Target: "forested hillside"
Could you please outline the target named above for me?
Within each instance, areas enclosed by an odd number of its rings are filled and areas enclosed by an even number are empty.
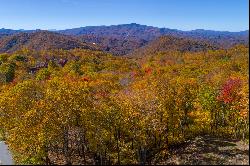
[[[15,51],[13,46],[13,52],[0,54],[0,134],[6,141],[14,155],[15,161],[19,164],[158,164],[159,159],[163,160],[167,159],[170,152],[170,148],[197,136],[208,135],[220,137],[243,139],[249,139],[249,48],[243,45],[238,45],[226,50],[216,49],[207,44],[203,44],[180,38],[162,37],[162,49],[149,46],[154,51],[149,51],[146,56],[138,60],[132,57],[122,57],[89,49],[55,49],[37,49],[30,47]],[[175,45],[175,41],[181,45]],[[51,41],[49,37],[47,41]]]
[[[0,51],[1,53],[6,52],[12,52],[25,48],[31,49],[39,51],[43,50],[58,49],[63,49],[67,50],[75,48],[79,48],[97,50],[97,46],[83,42],[76,38],[70,36],[66,36],[58,33],[46,31],[34,31],[36,32],[27,33],[27,32],[23,33],[19,33],[12,35],[7,36],[0,39]]]
[[[144,46],[148,44],[148,41],[143,39],[139,39],[135,37],[122,38],[122,37],[103,36],[89,35],[81,35],[77,36],[81,41],[89,43],[93,43],[99,46],[103,51],[111,53],[115,55],[125,55],[131,53],[135,50]]]
[[[159,52],[162,51],[168,51],[173,50],[171,51],[190,52],[198,52],[210,50],[215,50],[220,48],[219,46],[210,43],[205,40],[199,40],[185,37],[178,37],[169,35],[167,36],[162,36],[154,40],[143,47],[137,49],[129,54],[127,55],[130,57],[144,58],[148,56],[154,55]]]
[[[248,0],[115,0],[0,0],[0,165],[143,165],[249,165],[249,6]]]

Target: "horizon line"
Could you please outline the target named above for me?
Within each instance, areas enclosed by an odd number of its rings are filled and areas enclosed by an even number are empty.
[[[107,27],[114,26],[125,25],[129,25],[133,24],[143,26],[158,28],[163,29],[163,28],[172,30],[185,31],[195,31],[199,30],[210,31],[229,32],[233,33],[236,32],[242,32],[249,31],[249,29],[242,30],[236,31],[223,30],[207,29],[199,28],[188,30],[183,30],[174,28],[164,27],[160,27],[152,25],[148,25],[136,23],[120,23],[122,24],[117,24],[101,25],[89,25],[77,27],[69,28],[60,29],[54,28],[50,28],[42,29],[38,28],[32,29],[22,29],[24,28],[16,29],[8,28],[4,27],[0,27],[0,29],[12,30],[21,31],[38,30],[56,31],[68,30],[73,29],[89,27],[102,27],[100,26]]]

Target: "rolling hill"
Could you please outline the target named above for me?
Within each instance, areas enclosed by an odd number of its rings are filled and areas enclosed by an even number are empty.
[[[199,40],[186,37],[179,37],[168,35],[165,36],[162,36],[151,42],[145,46],[138,49],[133,52],[134,53],[129,54],[129,56],[139,57],[143,57],[153,55],[161,51],[170,51],[168,50],[174,51],[187,52],[185,51],[194,52],[210,50],[218,49],[219,48],[215,46],[206,41]]]
[[[97,46],[83,42],[78,39],[77,38],[53,32],[45,31],[36,31],[29,33],[23,32],[3,37],[0,40],[0,52],[13,52],[22,48],[25,47],[29,49],[40,50],[59,49],[63,49],[67,50],[75,48],[81,48],[85,49],[98,50]]]

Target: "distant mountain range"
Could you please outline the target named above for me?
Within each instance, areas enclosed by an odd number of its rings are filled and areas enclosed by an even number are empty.
[[[130,36],[141,38],[147,40],[153,39],[158,36],[176,34],[194,36],[200,36],[200,35],[208,37],[222,35],[222,36],[235,35],[239,36],[242,35],[248,35],[248,30],[244,31],[237,32],[221,31],[216,31],[199,29],[188,31],[183,31],[175,29],[164,28],[160,28],[151,26],[142,25],[134,23],[129,24],[114,25],[108,26],[89,26],[77,28],[62,30],[57,31],[66,34],[75,35],[92,34],[100,36],[105,36],[105,35],[109,36],[124,37],[132,37]]]
[[[25,30],[21,29],[19,30],[15,30],[2,28],[0,30],[0,37],[6,36],[18,33],[23,32],[32,32],[36,30]]]
[[[228,48],[236,44],[248,44],[249,40],[249,30],[237,32],[219,31],[206,30],[200,29],[189,31],[184,31],[173,29],[165,28],[161,28],[150,26],[142,25],[134,23],[131,24],[114,25],[108,26],[90,26],[78,28],[62,30],[58,31],[58,32],[63,34],[79,36],[80,35],[93,35],[98,38],[109,38],[111,37],[119,40],[120,41],[125,41],[136,42],[138,46],[142,46],[155,39],[161,36],[166,35],[172,35],[182,37],[190,37],[195,39],[206,40],[219,46],[224,48]],[[90,39],[87,41],[91,41]],[[129,51],[125,52],[128,53]]]
[[[71,36],[68,36],[57,33],[46,31],[34,31],[28,33],[26,32],[18,33],[6,36],[7,37],[2,37],[0,40],[0,52],[13,52],[18,50],[24,47],[29,49],[40,50],[59,49],[63,49],[67,50],[75,48],[80,48],[94,50],[98,50],[98,46],[80,41],[79,39]]]
[[[237,32],[217,31],[198,29],[190,31],[184,31],[173,29],[165,28],[161,28],[133,23],[129,24],[125,24],[106,26],[89,26],[77,28],[62,30],[52,30],[46,33],[45,32],[41,33],[41,30],[22,30],[0,29],[0,52],[11,50],[15,50],[19,48],[17,47],[24,44],[28,45],[32,48],[42,48],[42,46],[35,46],[36,43],[42,45],[43,38],[52,40],[47,36],[49,35],[60,36],[60,42],[52,41],[46,41],[51,44],[51,46],[47,45],[46,47],[51,48],[58,48],[69,49],[75,47],[85,47],[87,45],[92,47],[94,45],[104,51],[119,55],[123,55],[128,54],[139,48],[144,46],[162,36],[168,35],[178,37],[185,38],[185,37],[210,43],[210,44],[220,48],[228,48],[234,45],[239,44],[243,44],[248,45],[249,41],[249,30]],[[25,40],[23,39],[17,40],[18,45],[10,42],[14,38],[24,38],[25,35],[27,39],[25,42],[19,42]],[[53,40],[59,40],[57,37],[52,37]],[[40,33],[39,36],[35,34]],[[66,46],[68,42],[69,46]]]

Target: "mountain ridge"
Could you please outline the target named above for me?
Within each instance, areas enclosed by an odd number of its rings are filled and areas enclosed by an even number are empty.
[[[197,29],[189,31],[184,31],[175,29],[165,28],[160,28],[152,26],[142,25],[134,23],[129,24],[124,24],[105,26],[88,26],[84,27],[61,30],[57,30],[53,29],[49,31],[46,30],[48,32],[54,33],[58,35],[64,35],[65,38],[70,38],[71,41],[73,37],[76,43],[77,41],[76,47],[81,47],[81,42],[100,47],[102,51],[111,53],[115,55],[125,55],[130,54],[134,51],[144,46],[162,36],[170,35],[178,37],[191,38],[197,40],[205,41],[221,48],[226,49],[238,44],[248,45],[249,41],[249,30],[242,31],[238,32],[220,31]],[[30,34],[45,30],[18,30],[5,29],[1,28],[0,31],[0,44],[7,40],[9,36],[25,33]],[[69,49],[64,45],[62,48],[65,49]],[[4,49],[5,51],[8,49]],[[56,43],[56,41],[53,42]],[[39,46],[36,47],[39,48]],[[54,47],[57,48],[57,46]]]
[[[128,26],[137,27],[142,27],[157,28],[162,30],[162,29],[174,31],[187,32],[196,32],[201,31],[205,32],[205,31],[209,32],[226,33],[233,33],[231,34],[240,33],[249,33],[249,30],[233,31],[218,30],[204,29],[200,29],[200,28],[192,30],[180,30],[172,28],[161,27],[145,25],[134,23],[129,23],[131,24],[126,24],[108,25],[91,26],[87,26],[72,28],[68,28],[60,30],[54,29],[48,29],[47,31],[61,32],[64,31],[80,29],[84,29],[95,28],[99,27],[99,28],[116,27]],[[4,28],[0,28],[0,34],[2,34],[6,32],[7,31],[9,31],[9,33],[28,32],[32,32],[37,30],[38,29],[29,30],[21,29],[17,30]],[[44,30],[46,30],[45,28]]]
[[[37,50],[41,50],[46,49],[44,50],[53,49],[63,49],[67,50],[75,48],[80,48],[94,50],[98,50],[98,48],[94,45],[89,44],[85,43],[74,37],[70,36],[68,36],[53,32],[38,30],[40,31],[34,31],[30,33],[24,32],[18,33],[4,37],[0,39],[0,52],[13,52],[18,50],[24,47],[31,49]]]

